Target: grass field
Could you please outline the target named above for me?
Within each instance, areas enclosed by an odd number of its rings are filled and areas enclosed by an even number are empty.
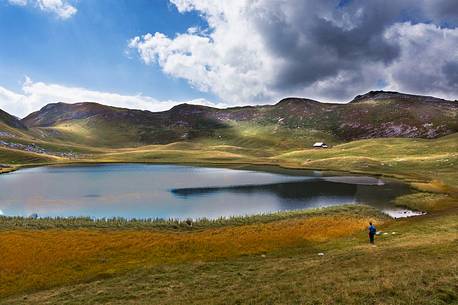
[[[458,262],[456,258],[458,245],[458,134],[432,140],[410,139],[371,139],[339,144],[325,150],[308,149],[301,145],[269,139],[266,130],[247,127],[237,138],[222,138],[129,148],[91,147],[81,145],[77,147],[57,142],[41,142],[50,149],[79,150],[85,156],[77,160],[0,148],[0,164],[11,165],[0,170],[6,171],[26,165],[59,164],[78,162],[118,162],[187,163],[226,166],[258,165],[345,171],[398,177],[412,184],[420,192],[396,198],[396,204],[429,212],[426,216],[394,221],[366,206],[353,206],[219,220],[197,222],[190,226],[184,222],[164,221],[137,221],[113,220],[104,222],[87,219],[32,219],[0,217],[0,304],[320,304],[458,304]],[[388,233],[377,238],[376,247],[368,246],[366,228],[369,220],[374,221],[379,229]]]
[[[60,161],[57,157],[39,154],[17,150],[12,149],[8,149],[0,147],[0,162],[15,166],[17,167],[30,165],[37,164],[56,163]]]
[[[369,173],[379,173],[413,179],[435,181],[451,188],[456,188],[458,177],[458,133],[434,140],[414,139],[378,139],[364,140],[338,145],[328,150],[306,150],[289,152],[273,158],[283,164],[291,164],[297,166],[327,169],[331,168],[336,169]]]
[[[396,221],[387,219],[368,209],[357,212],[345,211],[335,215],[309,215],[305,217],[287,217],[264,223],[182,231],[131,229],[92,230],[86,229],[4,230],[0,236],[2,254],[1,294],[5,297],[0,303],[7,304],[177,304],[185,303],[216,304],[280,304],[449,304],[458,301],[456,276],[457,262],[454,256],[458,248],[456,232],[458,220],[457,214],[437,214],[419,218]],[[369,219],[374,221],[379,228],[390,234],[378,236],[375,248],[368,245],[365,227]]]
[[[300,217],[279,216],[276,221],[255,222],[239,225],[224,225],[217,227],[209,225],[204,229],[200,229],[184,230],[171,230],[166,228],[149,230],[141,227],[134,229],[114,227],[108,229],[88,230],[83,227],[75,229],[17,230],[11,231],[7,229],[2,232],[0,239],[2,258],[0,265],[2,272],[0,294],[4,295],[79,281],[85,281],[134,269],[144,266],[153,266],[165,264],[227,259],[245,255],[259,254],[316,242],[321,242],[363,230],[369,219],[376,218],[376,212],[370,209],[362,209],[354,215],[349,210],[335,214],[322,212],[304,214]],[[377,221],[382,222],[384,217]]]

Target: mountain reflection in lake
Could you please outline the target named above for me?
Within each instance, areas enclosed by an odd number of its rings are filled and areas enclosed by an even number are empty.
[[[394,181],[361,176],[323,176],[321,172],[307,171],[289,176],[288,171],[282,174],[245,170],[166,165],[126,164],[113,164],[109,165],[86,166],[43,167],[26,169],[0,176],[0,210],[6,215],[15,215],[26,216],[36,212],[41,216],[77,216],[143,218],[215,218],[236,215],[247,215],[284,210],[302,209],[353,203],[365,203],[381,209],[393,209],[392,199],[410,191],[407,185]]]

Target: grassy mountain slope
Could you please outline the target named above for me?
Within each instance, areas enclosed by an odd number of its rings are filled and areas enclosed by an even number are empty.
[[[26,133],[27,127],[17,118],[0,109],[0,138],[2,137],[17,136],[26,136]]]
[[[30,127],[36,136],[43,139],[86,144],[96,146],[137,146],[145,144],[164,144],[186,139],[211,135],[214,129],[226,127],[221,123],[204,115],[205,111],[200,111],[201,106],[189,106],[185,105],[177,106],[166,112],[153,113],[148,111],[134,110],[107,106],[94,103],[82,103],[74,104],[56,103],[47,105],[40,110],[31,114],[22,120],[24,124]]]
[[[275,105],[263,106],[252,106],[221,109],[194,105],[182,104],[163,112],[152,112],[119,108],[90,103],[65,104],[61,103],[50,104],[24,118],[22,122],[31,129],[35,136],[45,140],[79,143],[93,146],[116,147],[128,147],[152,144],[165,144],[180,141],[204,139],[223,142],[228,145],[236,145],[262,147],[278,146],[287,149],[293,146],[305,147],[316,141],[324,140],[332,144],[357,139],[387,137],[434,138],[453,133],[458,131],[458,102],[389,92],[377,91],[357,97],[349,104],[332,104],[297,98],[286,98]]]
[[[12,128],[25,129],[26,129],[26,126],[17,118],[0,109],[0,123],[1,123]]]

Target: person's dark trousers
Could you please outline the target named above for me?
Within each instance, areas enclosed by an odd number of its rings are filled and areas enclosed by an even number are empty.
[[[369,232],[369,237],[371,245],[372,244],[374,244],[374,238],[375,234],[370,234]]]

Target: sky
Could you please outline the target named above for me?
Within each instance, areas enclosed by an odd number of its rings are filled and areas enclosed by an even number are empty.
[[[272,104],[287,96],[299,96],[327,102],[347,102],[357,95],[373,90],[388,90],[458,99],[458,0],[234,0],[230,1],[190,0],[0,0],[0,108],[20,118],[52,102],[97,102],[114,106],[161,111],[183,102],[220,107],[260,104]]]

